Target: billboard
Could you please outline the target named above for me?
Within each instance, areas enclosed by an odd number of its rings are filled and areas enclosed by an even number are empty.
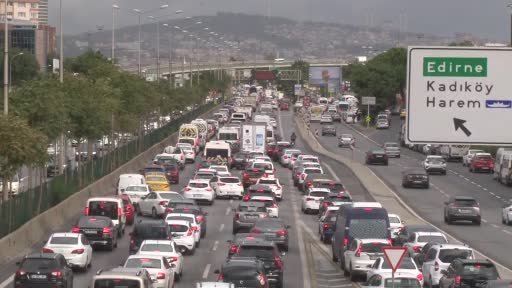
[[[321,67],[309,66],[309,84],[317,86],[328,86],[330,92],[334,92],[339,90],[341,81],[342,81],[341,68],[340,66],[327,66]]]

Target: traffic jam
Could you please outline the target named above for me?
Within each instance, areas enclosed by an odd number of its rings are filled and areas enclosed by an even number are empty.
[[[500,275],[493,262],[477,258],[472,248],[464,244],[450,242],[448,235],[429,225],[407,225],[399,215],[387,210],[380,203],[355,201],[344,181],[326,169],[321,157],[296,144],[298,136],[290,129],[285,130],[292,136],[279,134],[280,113],[301,113],[324,124],[318,137],[337,136],[339,149],[352,149],[357,144],[349,131],[339,134],[331,127],[333,121],[354,121],[342,117],[339,109],[341,100],[312,97],[312,113],[288,99],[277,90],[247,85],[233,88],[233,97],[207,119],[197,119],[180,127],[176,144],[166,147],[139,171],[120,175],[111,196],[89,198],[84,204],[84,211],[70,230],[55,232],[48,239],[39,253],[26,255],[19,263],[14,279],[14,287],[92,287],[97,288],[244,287],[297,287],[285,283],[285,279],[302,278],[302,275],[286,275],[288,266],[297,266],[293,259],[300,253],[293,225],[288,207],[296,199],[301,218],[312,219],[316,224],[317,241],[332,253],[328,262],[341,269],[351,285],[366,287],[498,287]],[[225,221],[217,232],[232,234],[224,244],[215,239],[213,247],[226,248],[218,264],[207,265],[203,272],[203,262],[211,246],[202,244],[213,234],[213,221]],[[454,197],[447,207],[448,221],[455,221],[463,209],[475,211],[475,200],[467,197]],[[381,150],[368,151],[367,164],[388,164],[388,155],[399,157],[391,142]],[[104,267],[93,266],[95,258],[123,248],[123,261]],[[74,277],[87,274],[86,285],[74,283]],[[428,185],[415,180],[415,175],[404,177],[415,181],[403,185]],[[202,277],[188,279],[187,274],[201,270]],[[436,157],[425,162],[432,169],[436,169]],[[339,287],[335,281],[315,287]],[[187,171],[192,171],[189,177],[183,177]]]

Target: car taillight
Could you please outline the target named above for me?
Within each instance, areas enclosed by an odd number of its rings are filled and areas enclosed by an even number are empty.
[[[185,157],[184,154],[181,154],[180,157],[181,160],[184,160]]]
[[[419,252],[421,248],[420,246],[413,246],[413,250],[416,252]]]
[[[76,249],[71,252],[73,254],[83,254],[85,250],[82,248],[80,249]]]
[[[15,275],[17,276],[15,277],[21,277],[26,275],[26,272],[23,270],[17,270]]]
[[[247,173],[243,173],[243,177],[248,177],[248,174]]]
[[[278,153],[280,151],[278,149],[274,149],[273,151],[274,153]]]
[[[226,184],[222,182],[220,182],[216,185],[221,186],[225,186]]]
[[[265,173],[260,177],[265,178],[267,177],[267,174]]]
[[[280,230],[276,232],[276,235],[279,236],[285,236],[287,235],[287,231],[285,230]]]
[[[323,230],[328,230],[329,228],[329,224],[324,224],[323,226]]]
[[[204,217],[199,215],[200,216],[196,216],[196,220],[199,224],[200,223],[204,220]]]
[[[55,252],[51,249],[47,248],[43,248],[42,251],[42,253],[53,253]]]
[[[393,244],[392,239],[388,239],[389,246],[393,246]]]
[[[243,201],[246,201],[244,202],[249,201],[250,197],[249,199],[249,195],[245,195],[243,199]]]
[[[237,251],[237,246],[231,246],[230,249],[231,254],[232,253],[236,253]]]
[[[222,273],[220,274],[219,274],[218,278],[218,282],[222,282],[224,279],[224,277]]]
[[[198,231],[198,227],[196,226],[192,226],[192,230],[194,231]]]
[[[288,159],[288,156],[283,156],[283,159]]]
[[[78,227],[73,227],[72,229],[72,233],[79,233],[80,232],[80,228]]]
[[[423,276],[421,273],[416,276],[416,278],[419,280],[417,281],[422,281],[423,280]]]
[[[121,214],[122,216],[123,210],[122,208],[118,208],[118,214],[120,218]]]
[[[277,203],[272,203],[274,204],[270,207],[273,208],[278,208],[278,207]]]
[[[238,220],[240,217],[239,213],[235,213],[235,218]]]
[[[214,190],[211,188],[208,188],[205,190],[210,192]]]
[[[312,182],[310,181],[309,180],[306,184],[308,187],[312,185]]]
[[[194,229],[188,229],[187,234],[187,236],[192,236],[193,230]]]
[[[326,207],[330,206],[329,205],[329,202],[323,202],[323,206]]]
[[[348,245],[348,238],[344,238],[343,242],[345,247]]]
[[[308,197],[307,196],[306,201],[313,201],[316,199]]]
[[[455,285],[458,286],[461,284],[461,277],[460,276],[456,276],[455,279]]]
[[[64,274],[62,271],[54,271],[50,273],[52,274],[51,275],[56,278],[63,278]]]
[[[178,257],[172,256],[170,258],[170,262],[174,262],[178,261]]]
[[[479,203],[476,203],[471,206],[475,207],[479,207]]]
[[[241,183],[236,184],[239,186],[243,186],[243,184]]]
[[[277,256],[275,256],[275,264],[276,268],[280,270],[281,268],[282,270],[282,264],[281,259]]]
[[[295,178],[297,178],[301,175],[298,173],[296,173],[294,174]]]
[[[192,189],[189,187],[185,187],[184,191],[185,189],[185,191],[189,191]]]
[[[169,203],[168,202],[167,200],[163,201],[160,201],[159,204],[161,206],[165,206]]]
[[[103,230],[103,234],[111,234],[111,229],[107,227],[104,227]]]
[[[261,234],[263,232],[261,230],[257,229],[253,229],[252,228],[251,233],[257,234]]]
[[[434,269],[435,271],[439,271],[439,267],[440,267],[438,262],[436,261],[434,265]]]
[[[172,208],[166,208],[165,213],[167,214],[172,213],[173,209],[172,211]]]
[[[166,277],[165,278],[165,273],[161,272],[158,272],[157,277],[157,279],[165,279]]]
[[[89,207],[85,207],[84,211],[86,216],[87,214],[88,216],[89,211]]]
[[[355,254],[356,257],[360,257],[360,255],[362,251],[362,245],[363,247],[362,243],[360,243],[357,250]]]

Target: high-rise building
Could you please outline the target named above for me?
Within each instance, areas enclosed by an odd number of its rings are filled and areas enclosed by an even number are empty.
[[[39,25],[48,25],[48,0],[20,0],[15,2],[8,2],[7,13],[8,19],[13,19],[18,20],[29,21],[35,23]],[[0,4],[0,15],[2,15],[2,20],[5,13],[5,2],[1,1]]]
[[[48,16],[49,12],[48,5],[48,0],[38,0],[36,11],[37,11],[37,23],[40,24],[44,25],[48,25]],[[26,1],[28,0],[24,0],[22,1]]]

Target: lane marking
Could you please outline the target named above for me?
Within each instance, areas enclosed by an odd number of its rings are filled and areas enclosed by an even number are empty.
[[[486,219],[482,219],[480,220],[484,223],[488,223],[488,221]]]
[[[333,169],[329,164],[323,163],[323,164],[332,175],[333,178],[338,182],[340,182],[340,178],[338,177]]]
[[[14,274],[12,275],[0,284],[0,288],[5,288],[11,285],[8,284],[11,284],[13,282],[14,278]]]
[[[484,187],[482,188],[484,191],[488,191],[488,189]]]
[[[495,224],[490,224],[491,226],[495,228],[499,228],[499,226]]]
[[[507,234],[512,235],[512,232],[505,229],[502,229],[502,233],[503,232]]]
[[[206,279],[208,277],[209,271],[211,267],[211,264],[207,264],[203,272],[202,277],[204,279]]]
[[[222,232],[225,226],[225,224],[221,224],[219,230],[219,232]]]
[[[214,243],[213,248],[212,246],[212,251],[216,251],[217,250],[219,245],[219,241],[217,239]]]
[[[225,214],[226,216],[230,214],[231,208],[232,207],[227,207]]]
[[[231,204],[235,201],[232,199],[230,199],[229,202]]]
[[[477,184],[473,181],[471,181],[471,184],[475,185]]]
[[[495,196],[495,193],[491,192],[488,192],[492,195]]]

